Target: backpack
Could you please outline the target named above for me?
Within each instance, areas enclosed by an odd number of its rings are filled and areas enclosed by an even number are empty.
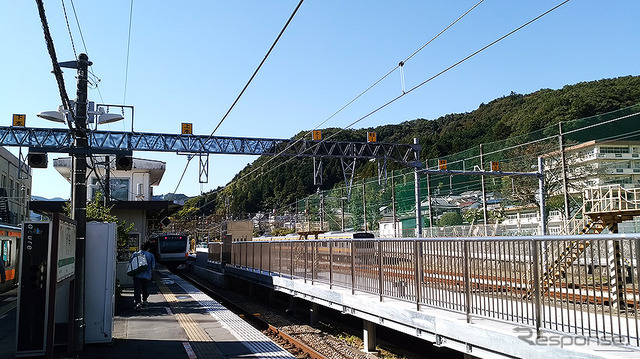
[[[142,251],[139,251],[134,253],[129,262],[127,270],[127,275],[133,277],[142,272],[147,271],[148,265],[146,257]]]

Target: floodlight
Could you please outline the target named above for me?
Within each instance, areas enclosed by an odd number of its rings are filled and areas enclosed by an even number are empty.
[[[38,112],[37,116],[44,119],[55,122],[65,123],[65,115],[62,113],[58,111],[43,111],[39,113]]]
[[[124,119],[123,115],[118,114],[104,113],[105,114],[100,114],[98,117],[98,124],[102,124],[116,122]]]

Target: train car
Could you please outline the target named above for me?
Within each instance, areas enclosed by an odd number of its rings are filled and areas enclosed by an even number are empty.
[[[0,225],[0,260],[2,260],[4,264],[6,280],[4,284],[0,283],[0,293],[5,292],[15,287],[18,283],[19,273],[19,264],[18,262],[20,257],[21,229],[18,227],[4,225]]]
[[[155,254],[159,263],[163,264],[169,267],[175,267],[186,263],[189,252],[189,247],[190,243],[188,235],[169,233],[163,233],[161,234],[155,234],[150,237],[150,242],[152,247],[151,252]]]

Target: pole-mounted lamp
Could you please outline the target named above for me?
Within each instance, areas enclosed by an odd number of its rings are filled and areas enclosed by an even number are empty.
[[[122,115],[114,113],[106,113],[104,108],[100,107],[96,111],[94,102],[88,102],[87,117],[87,124],[93,124],[96,129],[98,125],[116,122],[125,119]],[[70,112],[61,105],[56,111],[43,111],[37,114],[37,116],[46,120],[62,123],[67,123],[69,120],[68,116]],[[72,100],[70,105],[74,106],[74,102]]]

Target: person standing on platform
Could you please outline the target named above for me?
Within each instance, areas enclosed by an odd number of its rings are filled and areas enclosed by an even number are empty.
[[[149,241],[142,244],[142,253],[144,254],[147,261],[147,268],[133,277],[134,287],[134,295],[135,309],[139,310],[147,306],[148,292],[148,287],[149,281],[152,276],[152,272],[155,267],[155,259],[154,255],[149,252],[150,245]]]

